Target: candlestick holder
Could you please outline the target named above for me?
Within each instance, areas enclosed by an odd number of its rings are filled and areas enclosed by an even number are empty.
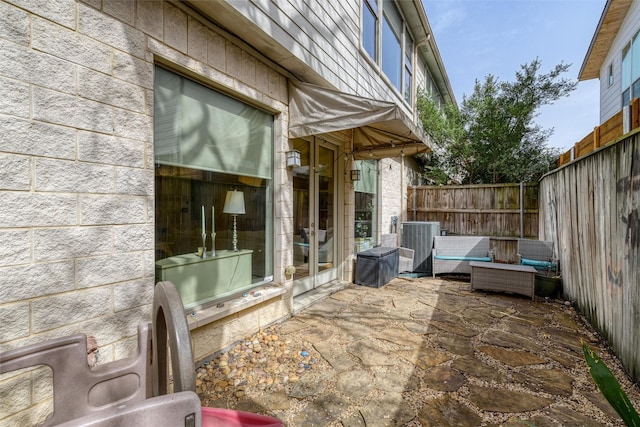
[[[215,243],[215,239],[216,233],[211,233],[212,244],[211,257],[215,257],[216,256]]]
[[[206,258],[207,257],[206,244],[206,233],[202,233],[202,247],[203,249],[202,254],[202,258]]]

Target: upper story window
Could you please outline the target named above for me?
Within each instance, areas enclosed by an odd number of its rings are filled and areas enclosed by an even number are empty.
[[[634,35],[631,41],[623,48],[622,54],[621,79],[622,101],[623,106],[628,105],[631,99],[640,97],[640,31]]]
[[[385,75],[393,85],[402,95],[407,103],[412,104],[413,59],[414,44],[402,15],[393,0],[362,0],[362,31],[361,40],[362,46],[376,64],[380,66]]]
[[[608,85],[609,87],[613,85],[614,81],[613,70],[613,64],[609,64],[608,69]]]
[[[376,63],[378,60],[377,50],[378,28],[379,15],[378,10],[377,0],[363,0],[362,25],[362,46]]]

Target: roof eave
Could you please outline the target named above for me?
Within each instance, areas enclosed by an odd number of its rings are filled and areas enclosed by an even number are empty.
[[[632,0],[607,0],[589,47],[578,76],[578,80],[583,81],[600,77],[600,70],[618,32],[632,2]]]

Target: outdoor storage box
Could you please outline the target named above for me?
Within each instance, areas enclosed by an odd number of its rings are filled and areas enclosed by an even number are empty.
[[[399,255],[398,248],[386,247],[379,247],[357,253],[355,283],[362,285],[379,288],[387,283],[398,275],[398,271]]]

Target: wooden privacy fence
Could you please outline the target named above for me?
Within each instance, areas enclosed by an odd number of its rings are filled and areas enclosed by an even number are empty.
[[[411,221],[434,221],[440,223],[440,228],[450,235],[473,235],[490,237],[496,260],[511,263],[516,263],[517,239],[521,237],[537,239],[538,233],[538,184],[486,184],[484,185],[449,186],[421,186],[408,189],[407,219]]]
[[[559,167],[585,155],[601,147],[613,142],[625,133],[624,126],[624,111],[622,110],[608,120],[599,126],[595,126],[594,130],[577,143],[568,151],[560,155],[557,162],[557,166]],[[628,109],[629,131],[640,127],[640,98],[635,98],[630,103]]]
[[[640,380],[640,133],[634,133],[600,151],[570,164],[543,177],[540,183],[540,239],[553,241],[557,245],[563,279],[563,289],[566,298],[575,301],[580,310],[605,337],[628,371],[636,381]]]

